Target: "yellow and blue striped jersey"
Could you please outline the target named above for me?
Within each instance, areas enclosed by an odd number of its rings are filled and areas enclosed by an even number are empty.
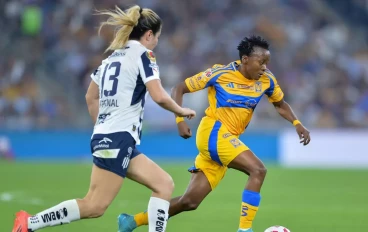
[[[227,65],[222,65],[216,64],[211,68],[206,70],[186,79],[185,82],[191,93],[208,87],[208,94],[209,106],[205,112],[207,116],[219,121],[226,126],[230,133],[234,135],[238,135],[242,134],[252,118],[253,112],[263,95],[265,94],[270,102],[276,102],[281,101],[284,95],[273,74],[268,70],[266,70],[259,80],[250,80],[244,77],[238,70],[238,67],[241,61],[235,61]]]

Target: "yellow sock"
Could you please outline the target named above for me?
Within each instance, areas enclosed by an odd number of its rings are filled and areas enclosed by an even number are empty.
[[[239,226],[239,229],[245,230],[246,229],[252,228],[252,224],[256,214],[258,207],[253,206],[243,202],[242,205],[241,210],[241,214]]]
[[[258,208],[261,198],[259,193],[248,190],[244,190],[243,193],[242,198],[241,213],[239,225],[239,229],[244,230],[252,228],[252,224],[258,210]]]
[[[142,225],[148,225],[148,215],[147,211],[145,211],[140,213],[139,213],[134,216],[134,219],[138,227]]]

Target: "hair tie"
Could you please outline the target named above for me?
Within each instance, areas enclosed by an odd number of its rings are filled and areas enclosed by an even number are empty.
[[[139,13],[142,14],[143,9],[140,7]]]

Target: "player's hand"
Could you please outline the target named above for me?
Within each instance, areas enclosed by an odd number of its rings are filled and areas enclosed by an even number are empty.
[[[300,139],[300,143],[303,143],[304,146],[308,144],[311,140],[310,136],[310,132],[301,124],[299,124],[295,126]]]
[[[185,117],[189,119],[189,120],[195,117],[196,116],[196,112],[194,110],[187,108],[182,108],[182,110],[177,116],[181,117]]]
[[[182,138],[187,139],[191,137],[192,135],[192,133],[189,127],[185,121],[184,121],[177,123],[179,134]]]

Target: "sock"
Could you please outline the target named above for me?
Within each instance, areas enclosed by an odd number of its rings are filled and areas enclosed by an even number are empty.
[[[254,219],[260,203],[261,198],[260,193],[251,191],[246,189],[243,191],[242,198],[241,213],[239,226],[239,230],[244,230],[252,228],[252,223]]]
[[[61,203],[55,206],[41,212],[33,216],[28,218],[28,228],[34,231],[45,227],[66,224],[70,223],[71,221],[80,220],[80,215],[79,208],[76,200],[69,200]]]
[[[134,219],[137,225],[137,227],[144,225],[148,225],[148,215],[147,211],[146,211],[139,213],[134,216]]]
[[[148,206],[148,216],[149,232],[156,232],[158,231],[163,232],[166,230],[166,226],[168,218],[168,213],[170,202],[167,201],[159,198],[153,197],[151,197]]]

